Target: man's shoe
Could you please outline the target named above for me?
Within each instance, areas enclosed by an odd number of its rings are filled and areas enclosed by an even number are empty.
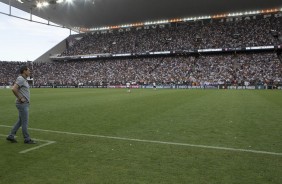
[[[17,143],[17,140],[14,138],[10,136],[9,135],[6,139],[6,140],[11,142],[12,143]]]
[[[27,144],[36,144],[36,142],[35,141],[30,139],[31,140],[26,141],[25,139],[24,143]]]

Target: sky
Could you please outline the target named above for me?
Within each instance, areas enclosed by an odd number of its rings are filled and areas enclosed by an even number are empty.
[[[71,34],[69,29],[55,27],[32,22],[9,16],[0,13],[0,61],[33,61],[52,48]],[[29,19],[31,15],[22,11],[12,7],[12,15],[13,15]],[[0,12],[9,13],[9,6],[3,3],[0,3]],[[48,22],[33,15],[33,20],[34,20],[46,23]]]

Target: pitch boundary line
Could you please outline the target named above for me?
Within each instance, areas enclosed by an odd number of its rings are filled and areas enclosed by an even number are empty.
[[[27,149],[24,150],[19,152],[21,154],[23,154],[31,151],[36,150],[43,147],[48,146],[48,145],[56,143],[56,141],[43,140],[39,139],[32,139],[34,140],[42,142],[46,142],[47,143],[43,144]],[[0,134],[0,136],[4,137],[8,136],[6,135]]]
[[[282,153],[272,152],[257,150],[241,149],[224,147],[212,146],[202,145],[183,143],[171,142],[159,141],[149,140],[139,139],[127,138],[121,137],[109,136],[90,134],[77,133],[61,131],[49,130],[34,128],[28,128],[31,130],[45,132],[62,134],[71,135],[81,136],[94,137],[101,138],[118,140],[131,141],[137,142],[152,143],[160,144],[173,145],[179,146],[194,147],[208,149],[224,150],[228,151],[241,152],[245,152],[258,154],[262,154],[273,155],[282,156]],[[4,127],[11,128],[11,126],[4,125],[0,125],[0,127]]]

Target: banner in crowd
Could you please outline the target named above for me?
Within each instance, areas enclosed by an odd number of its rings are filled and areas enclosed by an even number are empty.
[[[188,85],[157,85],[156,88],[159,89],[223,89],[238,90],[242,90],[246,89],[248,90],[252,90],[257,89],[255,90],[272,89],[282,89],[282,86],[278,86],[270,85],[266,86],[262,85],[250,86],[238,86],[214,85],[194,86]],[[117,88],[126,88],[126,85],[113,85],[105,86],[107,85],[101,86],[87,86],[69,85],[65,85],[67,86],[61,85],[57,85],[59,86],[53,85],[55,86],[49,85],[43,85],[39,86],[29,86],[32,88],[112,88],[110,89]],[[131,85],[130,88],[137,89],[153,89],[153,86],[151,85]],[[10,86],[0,86],[0,89],[10,88]]]

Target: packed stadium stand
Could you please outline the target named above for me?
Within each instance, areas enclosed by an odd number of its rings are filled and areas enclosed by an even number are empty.
[[[80,55],[106,53],[137,53],[149,51],[159,51],[191,49],[229,48],[238,47],[245,47],[271,45],[278,45],[278,40],[271,34],[271,30],[282,30],[282,17],[277,17],[273,16],[269,17],[259,16],[254,17],[246,17],[238,19],[234,21],[222,21],[222,19],[176,23],[172,24],[153,26],[147,29],[143,28],[127,30],[128,29],[115,30],[109,33],[95,32],[92,34],[87,34],[78,42],[62,53],[62,56]]]
[[[69,86],[102,86],[123,85],[129,81],[134,84],[142,86],[150,85],[154,82],[160,85],[213,86],[244,86],[248,85],[257,86],[271,86],[271,88],[277,88],[282,86],[282,61],[281,54],[282,42],[281,38],[282,22],[282,16],[275,14],[268,14],[264,15],[239,17],[223,19],[213,19],[188,22],[178,22],[160,25],[145,26],[141,27],[92,32],[78,35],[75,37],[71,36],[66,40],[67,49],[57,57],[63,59],[50,62],[28,63],[32,68],[33,86],[52,86],[56,85]],[[4,72],[0,74],[0,85],[11,85],[17,74],[16,68],[23,62],[7,62],[1,61],[0,66]],[[91,58],[81,57],[74,59],[78,56],[101,54],[123,54],[132,53],[127,57],[118,57]],[[157,52],[169,51],[169,53],[158,55],[142,55],[142,53]],[[220,52],[215,52],[217,48],[221,48]],[[210,52],[199,52],[206,50]]]

